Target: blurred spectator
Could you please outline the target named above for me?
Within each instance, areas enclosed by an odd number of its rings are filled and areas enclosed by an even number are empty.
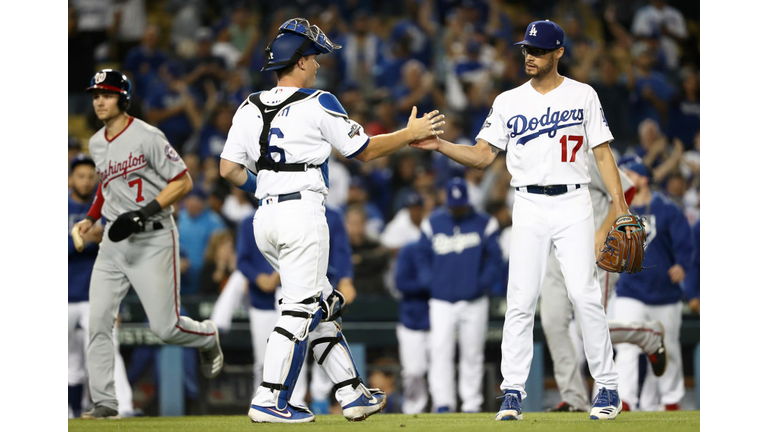
[[[232,233],[228,230],[221,230],[212,234],[205,252],[204,261],[200,274],[200,283],[199,294],[204,295],[218,296],[230,276],[237,269],[237,257],[234,246],[234,241]]]
[[[373,109],[372,119],[365,127],[366,134],[373,135],[387,133],[397,130],[399,126],[399,121],[397,115],[397,111],[393,99],[390,97],[385,97],[378,102]]]
[[[700,127],[700,96],[699,75],[696,71],[687,70],[684,74],[682,86],[682,93],[675,98],[671,103],[670,122],[670,136],[677,138],[681,140],[686,151],[694,150],[694,138],[699,133]]]
[[[198,28],[202,27],[203,23],[202,18],[203,12],[207,5],[205,0],[166,0],[165,5],[165,10],[172,18],[170,43],[177,47],[189,41],[194,39],[195,33]]]
[[[342,207],[346,205],[351,177],[349,172],[345,165],[338,160],[339,156],[338,151],[334,149],[328,162],[329,176],[328,203],[335,206]],[[366,129],[366,133],[369,133]]]
[[[682,210],[684,207],[683,199],[687,189],[686,181],[683,176],[678,171],[674,171],[667,176],[666,187],[663,193]]]
[[[225,197],[222,209],[222,213],[224,217],[238,225],[246,218],[251,216],[255,210],[255,206],[248,198],[245,192],[238,188],[230,188],[230,193]]]
[[[629,69],[628,80],[628,86],[630,90],[630,104],[633,126],[637,127],[641,121],[648,118],[652,119],[666,129],[668,121],[669,102],[675,90],[663,74],[653,70],[655,61],[652,49],[647,43],[638,43],[632,49],[632,54],[634,61],[634,67]]]
[[[230,43],[241,53],[245,52],[248,48],[251,41],[256,36],[257,32],[250,11],[244,2],[239,2],[233,8],[230,19],[231,23],[227,28],[230,36]]]
[[[437,31],[437,25],[432,19],[431,9],[433,2],[429,1],[409,0],[404,0],[404,15],[394,23],[390,32],[392,42],[401,43],[405,40],[408,45],[408,52],[412,53],[414,58],[426,66],[431,66],[432,57],[432,41]]]
[[[352,177],[347,198],[347,204],[349,207],[354,206],[360,206],[365,212],[365,234],[372,239],[378,239],[384,227],[385,218],[379,209],[373,204],[369,202],[367,188],[363,180],[359,177]]]
[[[142,100],[148,97],[151,84],[156,77],[161,66],[169,61],[169,57],[165,50],[160,47],[161,28],[156,24],[149,24],[143,34],[140,45],[131,48],[127,53],[123,62],[124,71],[132,81],[134,95],[137,99]]]
[[[184,154],[188,153],[192,151],[196,152],[201,160],[205,160],[209,158],[215,159],[217,164],[226,141],[229,130],[232,124],[232,119],[234,112],[230,105],[223,103],[219,103],[215,107],[209,118],[203,125],[201,130],[184,145]]]
[[[147,17],[145,0],[114,0],[115,4],[113,10],[113,21],[114,23],[113,38],[115,42],[114,58],[118,59],[122,59],[126,57],[126,53],[141,40],[147,26]]]
[[[630,124],[630,115],[628,107],[629,93],[626,83],[620,80],[619,70],[614,59],[609,55],[604,55],[599,62],[599,72],[598,79],[590,81],[590,83],[599,96],[605,116],[615,139],[610,146],[623,152],[631,143],[636,141],[635,131]]]
[[[371,387],[378,388],[385,393],[386,393],[388,401],[387,406],[380,412],[385,413],[397,413],[401,412],[399,409],[401,405],[401,400],[402,396],[398,393],[394,383],[395,381],[392,373],[381,369],[374,369],[368,376],[368,382]]]
[[[416,106],[417,110],[417,116],[421,116],[431,111],[444,104],[444,97],[442,91],[438,88],[433,74],[425,69],[424,65],[420,62],[416,60],[410,60],[403,65],[401,73],[401,79],[392,91],[392,95],[395,101],[400,123],[405,125],[412,111],[412,107]]]
[[[672,172],[677,170],[683,155],[683,146],[679,139],[673,139],[673,145],[670,146],[666,137],[661,132],[657,123],[651,119],[647,119],[640,123],[638,130],[640,144],[631,149],[627,154],[640,156],[645,166],[650,170],[650,174],[654,182],[663,187],[666,183],[666,177]]]
[[[366,210],[358,204],[347,207],[346,214],[346,226],[350,244],[352,248],[352,261],[354,268],[353,272],[358,294],[369,297],[389,297],[389,293],[385,287],[383,277],[390,258],[388,249],[366,235]]]
[[[419,240],[421,234],[420,225],[425,215],[424,208],[424,202],[421,196],[415,192],[411,192],[406,197],[404,207],[397,212],[392,220],[388,222],[380,238],[382,244],[388,248],[394,253],[406,244]]]
[[[181,287],[181,294],[195,294],[199,292],[199,284],[201,271],[204,263],[205,252],[210,238],[215,231],[226,228],[225,222],[206,205],[207,193],[196,186],[183,200],[184,207],[179,212],[178,222],[179,240],[180,248],[185,251],[189,259],[188,284]]]
[[[158,72],[158,80],[154,80],[152,87],[145,102],[147,122],[159,128],[166,136],[171,144],[177,149],[181,149],[194,130],[202,126],[202,114],[198,105],[202,105],[192,93],[187,85],[182,79],[183,73],[180,67],[174,62],[169,62],[162,65]]]
[[[114,1],[110,0],[70,0],[69,4],[74,7],[76,13],[77,21],[76,27],[87,48],[94,47],[93,54],[96,62],[101,62],[108,61],[109,51],[107,44],[108,32],[114,24],[114,17],[112,13]],[[88,73],[93,75],[93,69]]]
[[[196,30],[195,35],[195,39],[197,43],[197,49],[195,55],[185,62],[186,75],[184,77],[184,81],[200,97],[205,96],[210,90],[208,89],[209,83],[217,90],[222,88],[222,81],[227,77],[227,69],[225,60],[222,58],[213,54],[212,50],[214,39],[213,31],[207,27],[201,27]]]
[[[94,53],[96,42],[90,35],[80,30],[78,26],[78,12],[71,2],[68,9],[68,115],[84,114],[92,111],[91,104],[92,96],[84,92],[96,68]]]
[[[634,17],[631,30],[634,35],[652,43],[657,44],[664,55],[666,69],[673,69],[678,67],[680,57],[679,46],[688,38],[688,33],[685,20],[681,12],[677,9],[668,5],[666,0],[650,0],[647,5],[637,10]]]
[[[82,146],[79,139],[73,136],[68,136],[68,167],[74,157],[78,155],[82,150]],[[71,188],[71,183],[70,186]]]
[[[362,11],[357,11],[351,19],[352,31],[346,35],[343,44],[343,49],[340,54],[345,82],[358,82],[367,93],[375,88],[374,76],[377,66],[383,62],[384,52],[384,43],[372,30],[368,14]]]

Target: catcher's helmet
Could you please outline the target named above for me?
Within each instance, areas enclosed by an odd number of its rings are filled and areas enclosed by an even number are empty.
[[[298,17],[289,20],[282,24],[275,39],[266,47],[267,62],[261,71],[278,70],[296,63],[303,56],[331,53],[334,49],[339,49],[342,45],[335,44],[315,25],[311,25],[306,19]]]
[[[89,87],[85,90],[88,92],[99,89],[119,93],[118,106],[122,111],[126,111],[130,107],[132,85],[130,80],[121,72],[113,69],[104,69],[97,72],[91,79]]]

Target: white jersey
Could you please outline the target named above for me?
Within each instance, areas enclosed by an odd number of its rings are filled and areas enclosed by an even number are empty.
[[[262,199],[266,197],[303,191],[312,191],[328,195],[328,162],[333,146],[347,158],[355,157],[367,147],[369,140],[361,125],[349,119],[341,106],[332,94],[318,90],[300,89],[293,87],[276,87],[259,94],[260,100],[268,106],[276,106],[298,91],[308,93],[309,97],[285,106],[274,118],[270,127],[268,157],[278,163],[304,163],[321,166],[321,168],[310,168],[305,172],[279,172],[264,170],[258,171],[256,197]],[[246,100],[235,114],[221,157],[225,159],[245,166],[255,172],[255,165],[261,154],[259,142],[263,126],[262,114],[256,106]]]
[[[506,163],[512,178],[510,184],[514,187],[534,185],[588,184],[590,180],[587,164],[587,149],[613,140],[596,93],[590,86],[565,77],[563,82],[555,89],[544,95],[534,90],[530,81],[514,89],[503,92],[496,98],[486,121],[476,138],[485,140],[491,145],[507,152]]]

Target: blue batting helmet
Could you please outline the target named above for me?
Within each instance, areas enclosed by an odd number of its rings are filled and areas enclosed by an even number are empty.
[[[296,63],[301,57],[316,54],[325,54],[341,48],[341,45],[335,44],[315,25],[310,25],[309,21],[303,18],[298,17],[289,20],[282,24],[275,39],[266,47],[267,62],[261,71],[278,70]]]

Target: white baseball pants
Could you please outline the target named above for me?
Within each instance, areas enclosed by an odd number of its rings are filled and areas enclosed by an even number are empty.
[[[455,368],[454,363],[456,344],[458,334],[459,358],[459,396],[462,402],[461,412],[479,412],[483,402],[482,388],[483,380],[484,351],[488,322],[489,300],[486,296],[470,301],[460,301],[455,303],[434,299],[429,299],[430,331],[429,373],[428,378],[433,409],[445,406],[455,412],[457,405],[456,401]]]
[[[329,256],[330,237],[324,207],[325,197],[319,193],[302,191],[300,200],[279,201],[276,197],[272,197],[256,211],[254,222],[254,233],[256,244],[265,258],[280,275],[283,299],[282,310],[288,305],[300,308],[303,300],[322,294],[325,299],[331,295],[333,289],[326,276]],[[263,380],[272,383],[282,383],[287,375],[289,366],[293,356],[294,342],[277,333],[272,333],[269,338],[264,361]],[[357,373],[350,356],[341,344],[336,344],[330,351],[322,367],[333,383],[340,383],[356,377]],[[336,337],[340,330],[334,322],[322,322],[308,337],[310,343],[317,338]],[[269,388],[259,386],[251,404],[262,406],[275,406],[278,397]],[[337,390],[335,396],[342,406],[352,402],[362,394],[362,388],[346,385]],[[277,324],[298,337],[302,337],[303,318],[280,316]],[[314,349],[315,358],[321,355],[326,346],[322,344]]]
[[[510,238],[509,278],[507,294],[507,308],[503,330],[501,371],[504,378],[501,390],[518,390],[525,399],[525,383],[528,377],[533,354],[533,330],[535,309],[546,271],[550,251],[552,247],[563,274],[568,295],[582,328],[585,352],[590,371],[598,386],[613,390],[618,388],[618,375],[613,364],[613,351],[597,278],[594,251],[594,241],[595,233],[590,195],[587,188],[580,188],[555,197],[518,191],[513,209],[513,223]]]
[[[430,330],[412,330],[399,323],[396,330],[401,368],[401,377],[403,389],[402,413],[407,414],[414,414],[423,413],[427,406],[429,398],[426,377],[429,367]]]

